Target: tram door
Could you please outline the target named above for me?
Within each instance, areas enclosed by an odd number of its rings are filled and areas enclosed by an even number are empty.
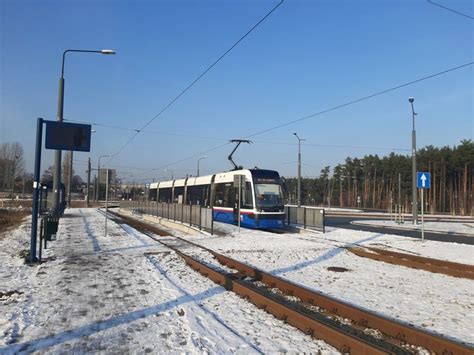
[[[235,199],[234,197],[233,220],[235,224],[239,224],[240,212],[239,214],[241,207],[240,202],[242,199],[242,195],[241,197],[243,184],[245,180],[245,175],[234,175],[234,183],[233,187],[234,193]],[[240,189],[240,193],[239,195],[239,191]]]

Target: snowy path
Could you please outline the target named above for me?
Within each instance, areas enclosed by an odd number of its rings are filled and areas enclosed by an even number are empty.
[[[20,263],[18,257],[10,256],[7,264],[1,267],[1,292],[16,290],[19,295],[0,302],[0,353],[30,352],[35,351],[61,353],[65,351],[79,353],[104,351],[111,352],[204,353],[260,353],[293,351],[333,353],[335,350],[324,343],[313,339],[262,311],[193,271],[174,253],[130,227],[121,227],[109,220],[108,235],[104,236],[104,215],[92,209],[66,210],[66,215],[61,221],[57,239],[44,254],[49,261],[39,266],[29,267]],[[20,241],[28,238],[27,227],[15,231],[14,239]],[[8,254],[13,255],[17,250],[11,247]]]

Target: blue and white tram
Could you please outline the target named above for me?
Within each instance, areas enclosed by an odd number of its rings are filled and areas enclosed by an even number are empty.
[[[243,169],[219,173],[212,175],[153,183],[150,186],[150,199],[160,202],[173,203],[180,203],[205,206],[213,209],[213,217],[215,221],[236,224],[239,217],[241,226],[249,228],[270,229],[283,228],[285,216],[280,177],[277,171],[256,169]],[[234,186],[234,175],[243,175],[242,182],[240,217],[238,215],[238,188]]]

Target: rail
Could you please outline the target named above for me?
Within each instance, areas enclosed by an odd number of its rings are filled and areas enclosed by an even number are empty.
[[[351,247],[346,249],[358,256],[397,265],[401,265],[406,267],[423,270],[435,273],[439,273],[451,276],[474,280],[474,266],[470,265],[452,262],[409,254],[396,252],[378,248],[363,246],[365,247]]]
[[[139,229],[144,230],[146,235],[173,250],[179,255],[194,269],[217,283],[247,299],[259,307],[303,331],[334,346],[343,353],[413,353],[408,345],[416,345],[440,354],[473,354],[474,350],[472,347],[399,321],[381,315],[334,298],[328,295],[297,285],[261,270],[240,262],[182,238],[174,237],[173,238],[202,249],[211,254],[220,264],[238,271],[234,273],[221,272],[212,267],[209,262],[203,262],[189,255],[178,247],[181,243],[172,243],[170,239],[165,241],[149,234],[156,227],[148,226],[143,229],[143,222],[138,222],[131,217],[118,216]],[[297,305],[289,305],[287,301],[276,296],[275,289],[279,290],[282,294],[298,298]],[[368,328],[377,329],[383,335],[383,339],[371,339],[364,331]],[[340,317],[352,320],[350,325],[338,325],[334,321]],[[322,311],[319,316],[306,311],[317,307]],[[265,284],[263,288],[255,285]],[[328,317],[333,320],[324,321]]]

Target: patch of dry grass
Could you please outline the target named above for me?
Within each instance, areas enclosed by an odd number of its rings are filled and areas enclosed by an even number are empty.
[[[21,224],[25,217],[31,214],[31,212],[27,211],[14,211],[0,210],[0,238],[5,237],[6,234],[3,234],[6,230],[10,228]]]

